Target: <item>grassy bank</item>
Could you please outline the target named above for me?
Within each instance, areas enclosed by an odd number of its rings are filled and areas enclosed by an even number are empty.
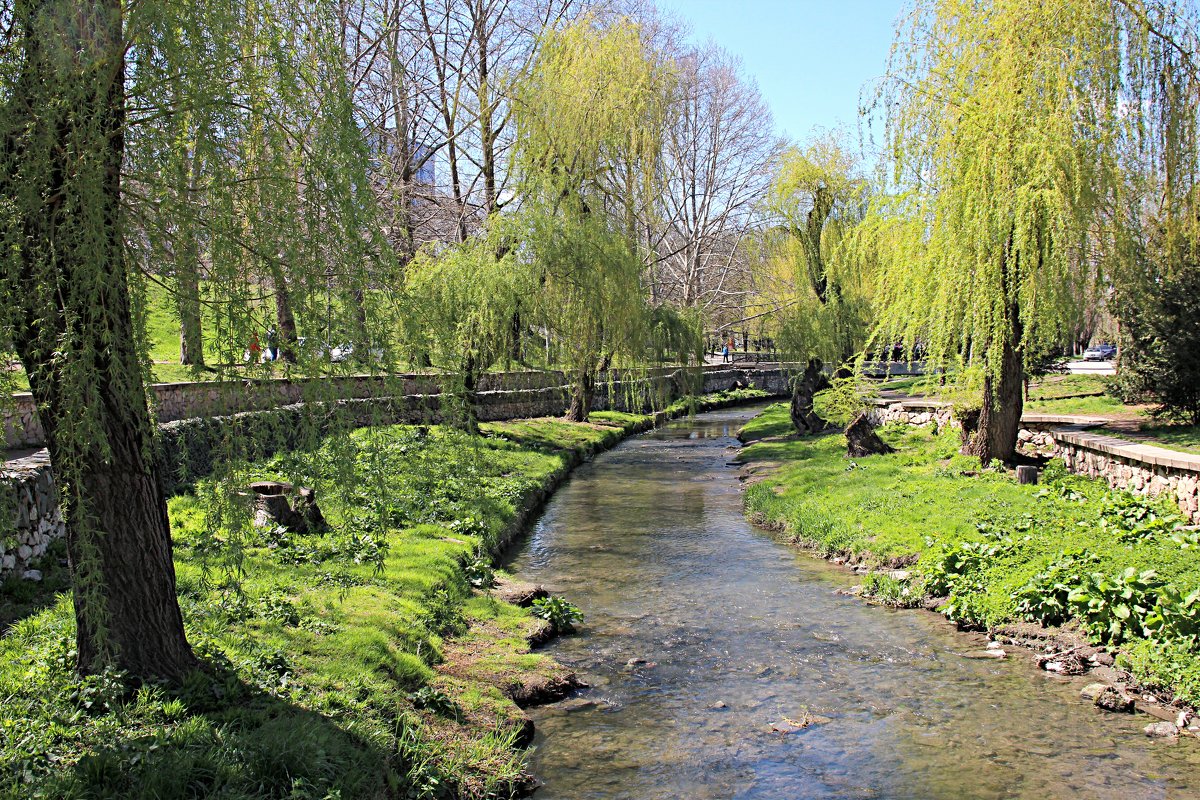
[[[3,587],[3,622],[10,624],[0,650],[0,797],[185,798],[509,797],[527,778],[517,745],[528,736],[527,720],[513,698],[537,696],[537,687],[563,683],[563,668],[530,649],[529,640],[544,634],[545,622],[476,588],[490,583],[493,556],[576,463],[654,422],[651,416],[599,411],[587,425],[546,418],[485,424],[479,439],[442,427],[398,426],[364,430],[262,463],[232,465],[230,479],[170,500],[180,601],[190,641],[206,666],[181,688],[131,687],[119,673],[79,679],[73,672],[73,614],[69,595],[35,590],[66,587],[60,567],[49,571],[43,585],[12,580]],[[246,499],[230,489],[260,479],[282,479],[313,488],[330,529],[302,535],[252,526]],[[700,409],[760,398],[763,393],[741,392],[701,398]]]
[[[761,479],[746,491],[746,510],[757,519],[823,554],[880,567],[904,567],[909,576],[874,575],[866,588],[880,600],[898,605],[916,605],[935,597],[942,612],[964,626],[990,628],[1020,620],[1080,626],[1090,639],[1121,653],[1125,663],[1141,681],[1168,689],[1190,704],[1200,704],[1200,664],[1196,657],[1200,628],[1200,560],[1197,532],[1176,529],[1182,521],[1169,505],[1110,491],[1103,482],[1070,476],[1053,462],[1044,472],[1042,486],[1020,486],[1008,472],[979,471],[978,461],[958,454],[958,432],[898,426],[881,430],[882,435],[898,452],[851,461],[845,457],[845,438],[840,434],[804,439],[788,438],[787,408],[778,404],[745,427],[742,437],[751,443],[741,455]]]

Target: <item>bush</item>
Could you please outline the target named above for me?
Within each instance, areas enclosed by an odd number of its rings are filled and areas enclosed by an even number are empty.
[[[1200,425],[1200,323],[1200,268],[1193,245],[1180,250],[1176,263],[1158,267],[1148,255],[1140,261],[1141,272],[1126,282],[1117,295],[1116,313],[1122,324],[1121,368],[1115,387],[1122,400],[1128,402],[1146,399],[1157,403],[1156,415]]]

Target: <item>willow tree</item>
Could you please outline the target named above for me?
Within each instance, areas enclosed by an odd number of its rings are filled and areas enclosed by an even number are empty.
[[[205,253],[232,323],[220,349],[240,360],[250,313],[231,310],[254,291],[240,268],[247,254],[261,262],[308,255],[313,232],[307,207],[331,208],[327,195],[342,191],[359,157],[342,81],[321,38],[329,14],[319,6],[94,2],[31,0],[6,6],[0,52],[0,159],[0,229],[4,256],[0,264],[0,333],[23,362],[44,430],[67,524],[67,545],[74,591],[78,669],[87,672],[114,666],[138,678],[182,679],[197,663],[186,640],[177,598],[162,471],[147,394],[144,337],[138,327],[144,296],[142,271],[158,268],[182,213],[190,231],[204,230]],[[199,217],[174,168],[168,154],[194,152],[178,139],[187,126],[162,123],[188,115],[212,121],[213,140],[203,194],[209,213]],[[326,137],[305,135],[303,163],[322,165],[302,176],[259,160],[256,174],[248,173],[249,153],[277,150],[268,135],[297,137],[296,119],[318,111],[316,127],[345,133]],[[347,270],[361,254],[362,230],[323,247],[346,254]],[[294,19],[310,26],[303,36],[287,40]],[[263,104],[246,103],[253,96],[271,98]],[[270,209],[270,225],[255,224]]]
[[[477,427],[475,400],[480,374],[510,357],[520,331],[511,324],[516,308],[537,289],[528,270],[514,253],[501,220],[496,219],[487,235],[477,236],[438,252],[427,248],[419,252],[408,268],[405,287],[410,310],[407,320],[411,329],[409,339],[444,376],[443,412],[473,433]],[[457,407],[445,407],[447,399],[457,403]]]
[[[1080,299],[1075,271],[1086,262],[1089,245],[1103,251],[1109,210],[1121,183],[1114,152],[1121,126],[1122,22],[1112,3],[1104,0],[922,0],[901,27],[882,93],[894,179],[906,195],[886,212],[881,227],[896,245],[879,278],[877,341],[924,345],[933,364],[945,366],[960,360],[983,367],[982,394],[976,430],[966,449],[985,462],[1014,456],[1026,366],[1042,342],[1057,340]]]
[[[870,189],[859,170],[856,157],[842,146],[834,132],[816,136],[806,147],[790,147],[781,157],[777,173],[767,195],[767,207],[779,223],[768,241],[761,288],[772,308],[779,345],[789,357],[806,363],[806,370],[794,380],[790,414],[794,426],[800,433],[812,433],[827,427],[813,410],[813,394],[827,383],[822,369],[827,361],[842,365],[854,356],[865,342],[867,329],[865,259],[854,257],[851,245],[858,225],[862,222]]]
[[[636,210],[653,191],[669,74],[634,22],[624,18],[605,24],[587,15],[569,26],[545,32],[537,61],[513,93],[517,125],[515,161],[527,241],[538,271],[540,318],[555,340],[573,386],[569,417],[580,422],[588,418],[598,373],[621,357],[639,358],[645,307],[640,279],[641,259],[636,249]]]

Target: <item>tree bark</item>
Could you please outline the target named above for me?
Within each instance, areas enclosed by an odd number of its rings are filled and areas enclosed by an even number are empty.
[[[1016,343],[1020,341],[1020,327],[1015,325],[1013,335],[1004,343],[999,374],[994,376],[990,371],[985,375],[983,389],[983,404],[979,412],[978,427],[965,450],[966,454],[977,456],[985,466],[992,460],[1010,462],[1015,454],[1020,421],[1023,410],[1024,365]]]
[[[292,307],[287,281],[281,266],[275,265],[270,269],[275,298],[277,325],[277,336],[279,351],[279,358],[289,363],[295,363],[297,359],[296,350],[298,339],[297,327]]]
[[[574,422],[586,422],[589,417],[594,397],[596,377],[590,370],[580,370],[572,388],[572,399],[566,415],[567,419]]]
[[[135,349],[120,207],[125,118],[122,14],[119,0],[82,4],[60,0],[42,0],[16,6],[25,30],[23,70],[7,102],[0,194],[13,205],[21,245],[12,268],[13,340],[28,375],[45,433],[67,523],[67,546],[73,584],[79,671],[94,672],[112,666],[144,679],[182,680],[198,664],[187,642],[177,600],[170,531],[140,359]]]
[[[810,359],[802,376],[794,382],[790,410],[791,421],[799,434],[808,435],[824,431],[829,427],[829,423],[816,414],[813,407],[813,397],[815,393],[828,387],[829,383],[822,370],[822,362],[818,359]]]

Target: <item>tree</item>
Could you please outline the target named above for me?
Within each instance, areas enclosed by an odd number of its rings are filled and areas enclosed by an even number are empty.
[[[432,365],[440,369],[446,383],[444,397],[456,400],[459,408],[444,408],[452,420],[473,433],[477,430],[475,399],[479,376],[488,369],[507,358],[512,351],[512,337],[520,334],[511,325],[514,309],[537,289],[526,267],[512,251],[504,225],[496,221],[489,236],[474,236],[466,242],[435,253],[429,249],[422,250],[410,266],[406,279],[406,289],[411,309],[408,322],[414,329],[409,337],[429,358]]]
[[[1152,258],[1144,259],[1142,280],[1137,282],[1128,273],[1124,276],[1116,305],[1119,316],[1124,322],[1122,329],[1123,350],[1120,365],[1119,386],[1129,400],[1149,399],[1159,404],[1155,414],[1200,425],[1200,261],[1194,253],[1185,250],[1178,253],[1180,262],[1163,271],[1160,262]]]
[[[1105,0],[996,0],[985,5],[963,0],[923,0],[901,27],[879,102],[887,109],[888,150],[901,196],[878,210],[878,228],[895,244],[879,276],[877,342],[922,342],[933,364],[979,363],[984,373],[978,428],[967,448],[985,462],[1014,456],[1026,365],[1041,343],[1058,339],[1081,299],[1074,273],[1086,245],[1111,236],[1112,224],[1103,211],[1113,207],[1121,182],[1115,152],[1121,129],[1122,21]]]
[[[841,146],[839,134],[828,132],[817,136],[804,148],[792,147],[783,153],[777,175],[766,198],[768,207],[780,224],[771,237],[762,290],[773,309],[780,345],[791,357],[807,364],[804,373],[794,381],[790,417],[798,432],[807,434],[823,430],[827,425],[813,410],[813,394],[829,385],[822,370],[825,362],[843,363],[851,359],[866,341],[866,305],[865,258],[854,258],[849,246],[857,226],[861,223],[869,194],[867,181],[860,175],[856,159]]]
[[[340,255],[346,272],[373,253],[376,227],[361,203],[363,147],[348,110],[345,77],[330,53],[328,8],[301,3],[232,8],[224,4],[100,2],[81,4],[57,0],[32,0],[9,6],[0,51],[0,159],[0,233],[4,246],[0,269],[0,335],[13,345],[25,367],[46,437],[65,515],[75,606],[78,668],[85,673],[115,667],[141,679],[182,680],[197,664],[185,637],[176,594],[171,542],[155,430],[147,401],[141,317],[142,275],[135,267],[160,275],[177,215],[202,235],[218,301],[214,342],[224,359],[239,359],[250,330],[256,279],[272,264],[324,273],[328,254]],[[177,137],[196,125],[161,124],[188,116],[211,121],[203,164],[205,213],[199,215],[171,165],[190,150]],[[334,207],[347,228],[327,224]]]
[[[556,338],[573,386],[569,419],[587,420],[598,375],[620,356],[642,357],[644,302],[640,284],[641,260],[636,251],[636,208],[653,193],[668,75],[643,40],[639,26],[624,18],[605,25],[590,16],[544,34],[537,63],[516,91],[517,136],[515,157],[523,203],[523,238],[538,269],[540,319]]]
[[[670,101],[660,164],[662,190],[643,214],[649,249],[655,258],[648,271],[652,303],[671,302],[684,309],[699,308],[713,315],[725,315],[742,307],[747,289],[745,239],[762,225],[758,207],[770,184],[772,164],[781,146],[772,130],[771,115],[756,88],[742,77],[737,60],[711,45],[676,56],[676,79]]]
[[[177,601],[165,499],[154,458],[153,434],[131,314],[120,201],[125,126],[125,41],[120,1],[80,5],[59,0],[16,4],[12,35],[21,52],[7,66],[18,71],[0,112],[4,137],[0,192],[6,207],[3,221],[5,328],[27,371],[45,432],[68,521],[67,545],[74,583],[79,668],[88,672],[112,664],[142,677],[183,678],[197,663],[187,643]]]

